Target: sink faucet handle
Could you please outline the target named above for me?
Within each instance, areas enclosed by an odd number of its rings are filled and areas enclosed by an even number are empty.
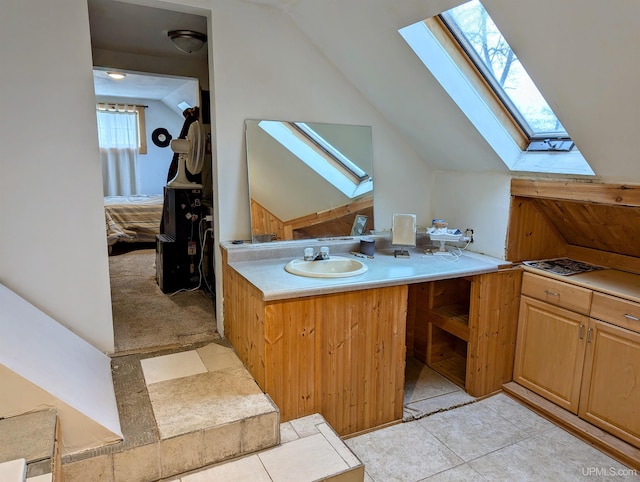
[[[304,249],[304,260],[307,261],[313,260],[315,256],[314,257],[314,252],[313,248],[309,247]]]
[[[329,259],[329,248],[327,247],[321,247],[320,250],[321,255],[322,259]]]

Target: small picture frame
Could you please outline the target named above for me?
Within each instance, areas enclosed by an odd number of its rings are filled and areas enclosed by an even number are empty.
[[[364,215],[356,215],[353,224],[351,232],[351,236],[359,236],[364,234],[366,225],[368,220],[368,217]]]

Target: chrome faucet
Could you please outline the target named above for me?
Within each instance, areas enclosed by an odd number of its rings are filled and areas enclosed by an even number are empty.
[[[320,247],[320,251],[316,252],[311,248],[305,248],[304,253],[304,261],[312,261],[325,260],[329,259],[329,247]]]

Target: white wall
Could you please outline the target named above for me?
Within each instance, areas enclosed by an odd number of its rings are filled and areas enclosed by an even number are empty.
[[[356,86],[347,81],[285,14],[267,7],[229,0],[215,2],[212,19],[213,41],[213,77],[214,81],[218,177],[225,182],[219,182],[218,203],[220,209],[219,240],[246,239],[250,234],[250,225],[243,129],[244,119],[272,119],[335,123],[372,126],[375,188],[376,229],[390,228],[392,212],[417,212],[420,219],[428,219],[428,196],[423,192],[429,177],[429,170],[425,164],[378,111],[369,103]],[[235,209],[223,209],[229,204]]]
[[[54,2],[35,0],[8,0],[3,2],[0,19],[0,143],[2,147],[0,185],[0,281],[8,287],[103,352],[114,352],[107,251],[97,139],[88,17],[86,0],[61,0]]]
[[[379,112],[366,99],[357,88],[347,80],[284,14],[268,7],[230,0],[215,1],[212,14],[213,66],[211,88],[215,93],[215,131],[217,147],[217,186],[216,233],[219,240],[246,239],[250,236],[249,201],[243,131],[244,119],[274,119],[347,124],[372,126],[375,191],[374,205],[376,229],[390,229],[393,212],[412,212],[417,214],[420,222],[426,222],[430,215],[428,190],[430,175],[427,166]],[[218,303],[218,324],[221,331],[222,303]],[[216,277],[220,294],[222,276],[218,272]],[[218,257],[216,265],[221,265]]]
[[[0,17],[1,113],[0,140],[4,148],[0,192],[2,197],[0,249],[0,281],[105,353],[114,350],[107,254],[96,129],[89,28],[86,0],[60,0],[51,4],[35,0],[8,0]],[[378,229],[389,228],[392,212],[416,212],[423,221],[429,218],[428,197],[423,189],[429,182],[429,169],[358,90],[343,78],[283,13],[258,5],[228,0],[213,2],[209,48],[213,58],[211,88],[217,169],[214,173],[217,239],[224,240],[249,236],[249,213],[243,130],[245,118],[273,118],[370,125],[373,129],[376,218],[382,224]],[[218,320],[222,321],[222,303],[218,303]],[[158,70],[149,65],[144,69],[131,66],[123,66],[148,71]],[[26,31],[31,35],[16,44]],[[217,272],[218,284],[223,277]]]
[[[504,259],[510,200],[510,186],[511,176],[503,174],[438,171],[433,174],[431,189],[432,218],[442,218],[448,222],[449,228],[463,231],[468,228],[474,229],[474,242],[468,246],[469,250]]]

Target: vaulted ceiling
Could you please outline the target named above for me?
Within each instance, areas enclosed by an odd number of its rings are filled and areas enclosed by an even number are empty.
[[[640,88],[640,57],[634,51],[640,40],[640,3],[635,0],[614,0],[604,3],[598,0],[483,0],[484,4],[597,175],[608,180],[640,183],[636,138],[640,129]],[[444,170],[509,172],[506,167],[399,36],[398,29],[462,3],[458,0],[237,0],[277,9],[285,13],[323,54],[376,106],[432,168]],[[89,0],[94,48],[144,49],[146,55],[162,50],[168,55],[180,55],[159,31],[175,28],[177,14],[186,27],[192,19],[184,14],[164,10],[148,16],[148,9],[135,3],[154,3],[133,0],[123,3],[111,0]],[[128,21],[119,26],[117,32],[93,26],[108,17],[112,7],[129,10]],[[147,28],[155,30],[145,34]]]

